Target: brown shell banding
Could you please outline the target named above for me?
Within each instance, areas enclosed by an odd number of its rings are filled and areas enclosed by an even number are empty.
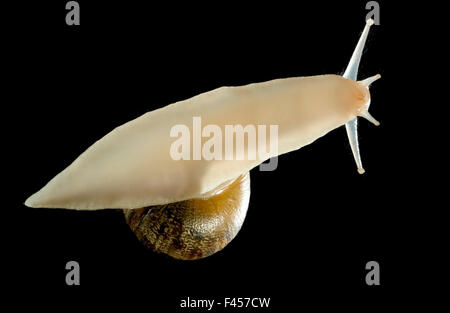
[[[146,246],[157,252],[167,254],[177,259],[192,260],[206,257],[224,248],[236,235],[242,226],[248,208],[250,193],[250,176],[248,172],[236,179],[211,197],[186,200],[169,204],[152,206],[133,210],[124,210],[126,221],[139,240]]]

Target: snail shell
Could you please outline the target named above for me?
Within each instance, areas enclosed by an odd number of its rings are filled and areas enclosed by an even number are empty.
[[[163,205],[152,206],[131,210],[123,210],[128,224],[139,240],[147,247],[157,252],[167,254],[177,259],[192,260],[207,257],[224,248],[238,233],[244,221],[248,207],[250,194],[250,177],[248,172],[201,198],[191,199]]]

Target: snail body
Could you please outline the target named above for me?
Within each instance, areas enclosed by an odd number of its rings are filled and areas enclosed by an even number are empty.
[[[324,75],[278,79],[236,87],[222,87],[147,113],[115,129],[95,143],[39,191],[27,199],[25,203],[29,207],[61,208],[83,210],[93,210],[114,208],[124,209],[127,223],[145,245],[157,251],[166,253],[176,258],[193,259],[209,255],[221,249],[236,235],[242,224],[247,210],[250,191],[249,184],[249,171],[268,159],[300,148],[312,142],[334,129],[345,124],[359,172],[363,172],[357,139],[356,117],[363,117],[374,123],[379,124],[368,112],[370,101],[369,85],[381,76],[377,75],[357,82],[356,75],[362,51],[372,20],[368,21],[344,75]],[[214,125],[216,130],[225,132],[228,125],[278,125],[276,148],[254,158],[177,159],[170,153],[177,131],[173,131],[174,125],[183,125],[191,134],[196,132],[193,121],[194,117],[200,117],[204,125]],[[251,149],[236,147],[235,153],[252,153]]]
[[[187,100],[178,102],[148,113],[117,128],[95,143],[37,193],[26,201],[32,206],[92,210],[111,208],[130,209],[166,204],[196,198],[249,171],[269,158],[301,148],[357,116],[370,98],[367,88],[360,83],[335,75],[320,75],[316,76],[281,79],[238,87],[222,87]],[[242,160],[211,159],[174,159],[170,152],[176,139],[170,136],[173,126],[184,125],[192,135],[195,131],[193,120],[199,116],[203,125],[216,125],[224,135],[226,125],[278,125],[277,147],[262,160],[258,153],[254,159],[246,158]]]

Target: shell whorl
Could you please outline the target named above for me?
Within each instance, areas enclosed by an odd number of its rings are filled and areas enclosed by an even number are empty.
[[[140,241],[147,247],[157,252],[167,254],[177,259],[192,260],[207,257],[222,249],[236,236],[244,221],[248,207],[250,195],[250,174],[247,172],[234,180],[229,184],[220,188],[206,198],[198,198],[161,205],[152,206],[131,210],[124,210],[125,218],[127,223]]]

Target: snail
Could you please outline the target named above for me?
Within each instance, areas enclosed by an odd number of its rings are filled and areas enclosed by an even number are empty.
[[[41,189],[26,200],[25,205],[36,208],[60,208],[80,210],[122,209],[127,223],[142,243],[148,247],[178,259],[189,260],[206,257],[222,249],[235,237],[242,225],[249,205],[250,193],[250,170],[270,158],[296,150],[311,143],[332,130],[345,125],[359,174],[364,173],[359,152],[357,133],[357,117],[363,117],[376,125],[380,124],[369,113],[370,98],[369,85],[381,76],[376,75],[360,81],[356,77],[364,45],[373,20],[368,19],[344,75],[324,75],[278,79],[236,87],[222,87],[147,113],[116,128],[91,146],[70,165]],[[201,159],[202,155],[189,159],[173,156],[174,137],[186,131],[194,132],[192,148],[198,143],[194,122],[195,118],[201,118],[205,124],[215,126],[201,131],[201,136],[206,137],[226,129],[229,124],[241,125],[278,125],[276,148],[254,158],[230,158]],[[246,150],[248,155],[255,150],[236,147],[236,155]],[[214,146],[214,150],[223,148],[220,144]],[[185,126],[180,128],[173,128],[175,124]],[[190,142],[187,147],[190,154]]]

